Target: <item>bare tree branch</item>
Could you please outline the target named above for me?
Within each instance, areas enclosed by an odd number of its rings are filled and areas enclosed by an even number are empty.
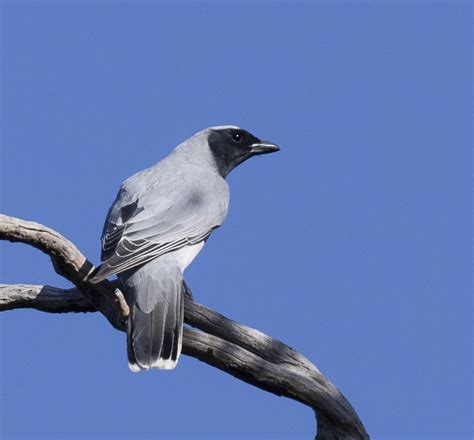
[[[288,397],[307,405],[315,411],[317,420],[317,439],[365,439],[369,437],[355,411],[347,400],[327,378],[305,357],[281,342],[256,330],[233,321],[216,312],[196,303],[187,295],[185,303],[185,322],[199,330],[185,328],[183,343],[183,353],[196,358],[228,373],[248,383],[277,395]],[[56,232],[39,224],[0,215],[0,239],[22,242],[36,247],[51,256],[57,272],[75,284],[77,288],[61,289],[49,286],[27,285],[0,285],[0,311],[24,308],[30,308],[53,313],[102,311],[116,329],[124,331],[127,314],[126,304],[114,294],[118,282],[103,282],[98,286],[87,283],[87,276],[93,269],[93,265],[79,252],[75,246]]]
[[[56,272],[67,279],[80,289],[82,294],[104,315],[115,328],[122,329],[128,316],[128,311],[122,308],[120,299],[112,288],[110,282],[106,280],[96,285],[87,282],[87,278],[94,269],[94,265],[67,239],[55,231],[43,225],[0,214],[0,240],[7,240],[13,242],[21,242],[33,246],[50,256]]]

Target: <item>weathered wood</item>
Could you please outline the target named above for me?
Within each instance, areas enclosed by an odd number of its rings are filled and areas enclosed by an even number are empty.
[[[84,312],[94,312],[98,309],[90,303],[76,288],[68,289],[62,289],[46,285],[28,285],[24,284],[6,285],[0,284],[0,311],[28,308],[51,313]]]
[[[216,312],[196,303],[187,295],[185,303],[185,323],[200,329],[198,331],[185,327],[183,342],[183,353],[203,361],[261,389],[296,400],[310,407],[315,411],[317,420],[317,439],[368,439],[368,435],[352,406],[342,394],[308,359],[285,344],[259,331],[233,321]],[[105,282],[100,284],[100,288],[87,282],[87,275],[93,267],[74,245],[55,232],[38,224],[0,215],[0,238],[31,244],[51,256],[59,273],[74,283],[78,288],[60,289],[50,286],[26,285],[0,285],[0,311],[28,308],[54,313],[75,312],[90,312],[107,309],[109,321],[118,329],[124,331],[127,313],[126,306],[115,294],[117,282]]]
[[[128,310],[122,308],[120,299],[112,288],[110,282],[106,280],[98,284],[92,284],[87,281],[88,276],[95,270],[94,265],[78,250],[74,244],[57,232],[41,224],[0,214],[0,240],[7,240],[11,242],[19,242],[33,246],[50,256],[56,272],[67,279],[80,289],[82,293],[109,321],[115,328],[122,329],[128,316]]]

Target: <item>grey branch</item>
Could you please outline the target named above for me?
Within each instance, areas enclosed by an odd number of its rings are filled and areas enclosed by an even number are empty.
[[[317,439],[365,439],[370,438],[354,409],[343,395],[308,359],[285,344],[259,331],[233,321],[216,312],[194,302],[188,294],[185,303],[185,322],[199,331],[186,327],[184,332],[183,353],[224,371],[250,384],[280,396],[291,398],[308,406],[315,411],[317,422]],[[73,244],[56,232],[40,224],[0,215],[0,239],[29,244],[41,250],[49,255],[57,272],[73,283],[77,287],[69,289],[59,289],[51,286],[29,285],[0,285],[0,311],[28,308],[54,313],[101,311],[116,329],[125,331],[128,311],[124,298],[116,294],[118,283],[105,281],[95,286],[87,282],[87,276],[95,268]]]

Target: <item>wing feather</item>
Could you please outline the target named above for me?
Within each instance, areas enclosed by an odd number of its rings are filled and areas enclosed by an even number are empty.
[[[210,179],[209,172],[204,176],[194,175],[193,179],[189,179],[189,173],[179,172],[170,183],[169,177],[164,185],[147,185],[142,182],[135,182],[130,179],[126,181],[109,211],[102,235],[102,264],[90,281],[98,282],[108,277],[144,264],[164,254],[207,239],[214,229],[221,225],[227,212],[228,202],[228,187],[224,180],[212,174]]]

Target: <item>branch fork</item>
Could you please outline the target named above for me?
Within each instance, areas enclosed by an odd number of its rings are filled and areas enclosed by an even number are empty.
[[[317,440],[350,440],[369,439],[368,435],[357,414],[343,394],[305,357],[283,343],[257,330],[238,323],[208,308],[193,301],[188,287],[185,299],[185,323],[197,330],[185,326],[182,352],[230,374],[250,384],[272,393],[299,401],[314,410],[317,422]],[[35,247],[50,256],[56,272],[71,282],[76,287],[69,289],[61,289],[50,286],[17,284],[13,285],[0,285],[0,311],[27,308],[53,313],[78,312],[101,312],[116,330],[125,331],[129,308],[124,295],[120,290],[118,283],[106,280],[93,285],[86,280],[95,267],[71,242],[55,231],[40,224],[0,214],[0,240],[23,243]]]

